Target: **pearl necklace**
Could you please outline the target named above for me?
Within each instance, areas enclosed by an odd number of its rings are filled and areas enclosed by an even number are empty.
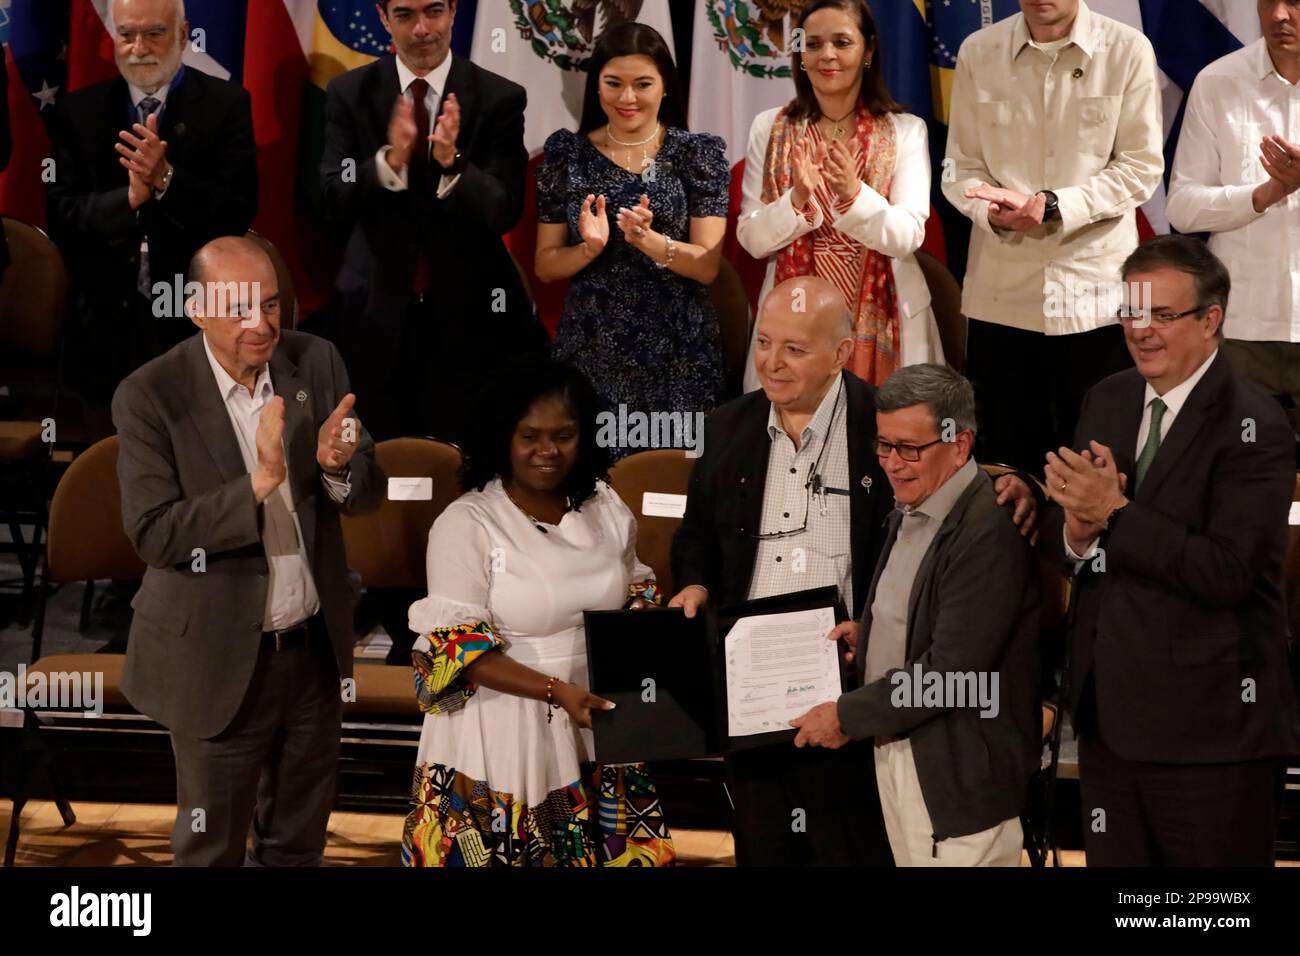
[[[607,125],[606,130],[607,147],[613,153],[611,142],[625,148],[625,166],[632,165],[631,148],[642,147],[642,168],[649,166],[652,161],[644,147],[659,136],[662,126],[657,121],[655,130],[651,135],[642,141],[634,142],[626,142],[619,139],[612,133],[612,125]]]

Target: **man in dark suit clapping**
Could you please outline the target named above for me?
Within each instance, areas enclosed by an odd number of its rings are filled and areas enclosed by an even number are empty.
[[[474,391],[506,355],[544,350],[545,336],[501,236],[516,224],[522,209],[528,155],[523,142],[525,89],[450,53],[456,0],[379,0],[381,19],[392,35],[397,53],[334,79],[328,90],[326,143],[320,169],[326,215],[350,233],[336,301],[340,316],[340,343],[364,413],[377,439],[424,434],[459,442],[467,426]]]
[[[1297,749],[1295,697],[1287,664],[1287,630],[1282,591],[1288,513],[1293,492],[1295,441],[1284,414],[1272,398],[1234,373],[1220,350],[1231,282],[1226,268],[1198,239],[1166,235],[1136,249],[1122,267],[1130,302],[1119,316],[1136,368],[1104,379],[1085,397],[1073,449],[1047,454],[1046,483],[1059,508],[1050,508],[1040,542],[1077,574],[1069,674],[1070,702],[1080,743],[1080,770],[1086,851],[1089,865],[1271,865],[1278,814],[1283,759]]]
[[[193,333],[191,323],[173,307],[178,298],[170,289],[198,249],[217,236],[245,234],[257,210],[258,182],[250,98],[242,88],[181,64],[188,33],[182,0],[114,0],[112,11],[116,60],[121,77],[70,94],[58,104],[50,123],[55,169],[48,191],[50,232],[64,253],[73,282],[66,379],[89,404],[92,433],[107,432],[107,421],[95,411],[105,409],[119,381],[136,367]],[[167,294],[154,295],[157,283],[167,283]]]

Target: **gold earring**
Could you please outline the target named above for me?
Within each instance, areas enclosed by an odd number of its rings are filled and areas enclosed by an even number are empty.
[[[800,70],[803,72],[807,72],[806,67],[806,66],[801,60],[800,65]]]
[[[870,68],[872,63],[872,59],[868,58],[865,62],[865,68],[869,69]]]

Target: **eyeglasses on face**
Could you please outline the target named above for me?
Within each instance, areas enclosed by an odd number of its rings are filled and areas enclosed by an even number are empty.
[[[1208,307],[1200,306],[1177,313],[1170,313],[1159,311],[1152,311],[1124,306],[1117,310],[1116,317],[1121,324],[1142,326],[1148,323],[1153,326],[1163,328],[1182,318],[1202,312]]]
[[[920,460],[922,451],[934,445],[943,443],[943,438],[920,445],[904,443],[893,443],[877,439],[874,446],[876,455],[883,460],[887,459],[892,451],[896,451],[904,462],[916,462]]]

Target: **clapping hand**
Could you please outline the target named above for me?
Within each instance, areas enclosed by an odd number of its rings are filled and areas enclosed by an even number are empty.
[[[455,94],[449,93],[446,98],[435,128],[429,139],[432,145],[434,158],[439,165],[445,168],[451,167],[455,162],[457,151],[456,147],[461,125],[461,111]]]
[[[636,207],[619,209],[617,216],[617,222],[627,242],[647,255],[651,255],[652,243],[659,238],[650,228],[654,215],[649,206],[649,198],[647,194],[642,194],[640,201]]]
[[[162,189],[170,166],[166,158],[168,144],[158,136],[158,113],[149,114],[146,124],[134,124],[131,131],[122,130],[119,134],[120,142],[115,145],[120,164],[141,181],[144,187],[150,190]],[[134,194],[139,195],[139,187]]]
[[[609,238],[609,224],[606,213],[606,199],[603,194],[598,197],[589,194],[584,200],[580,212],[578,226],[579,234],[589,253],[593,258],[599,255],[607,245]]]
[[[794,145],[791,158],[793,186],[791,197],[792,205],[796,212],[802,211],[816,191],[822,180],[822,167],[827,162],[828,153],[824,142],[814,145],[810,139],[806,137]]]
[[[390,120],[388,131],[388,144],[390,148],[385,158],[393,172],[401,173],[410,162],[418,132],[413,101],[405,96],[398,96]]]
[[[287,469],[284,458],[283,441],[285,422],[285,403],[283,397],[275,396],[263,406],[259,419],[255,440],[258,463],[252,474],[253,492],[258,503],[263,503],[287,477]]]
[[[965,193],[966,198],[977,198],[989,202],[988,219],[993,227],[1015,231],[1025,231],[1042,224],[1046,206],[1046,197],[1041,193],[1030,196],[982,183],[967,189]]]
[[[355,395],[349,392],[322,425],[318,435],[317,461],[322,470],[328,473],[339,473],[348,466],[357,449],[359,441],[359,421],[351,415],[355,402]]]
[[[861,186],[857,171],[857,163],[859,151],[856,141],[850,148],[840,141],[833,141],[830,146],[823,169],[827,181],[837,198],[844,202],[849,202],[856,198]]]
[[[1261,211],[1285,199],[1300,187],[1300,147],[1294,146],[1279,136],[1269,135],[1260,142],[1260,164],[1269,176],[1256,189],[1254,197],[1257,211]]]

